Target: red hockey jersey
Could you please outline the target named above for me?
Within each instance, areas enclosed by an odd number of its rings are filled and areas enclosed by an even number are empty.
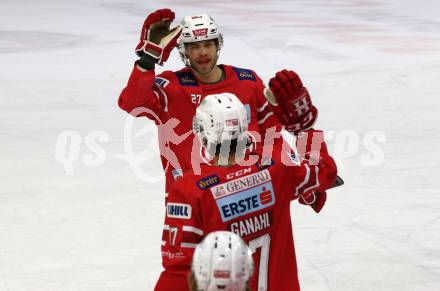
[[[336,166],[333,160],[328,154],[325,144],[321,144],[320,159],[315,165],[307,160],[300,161],[292,152],[283,152],[265,166],[260,163],[245,167],[236,165],[230,167],[202,166],[202,175],[200,176],[188,171],[183,178],[173,184],[168,198],[162,245],[163,271],[156,287],[155,291],[176,290],[187,290],[186,279],[189,272],[193,253],[196,246],[208,233],[219,230],[227,230],[236,233],[248,243],[254,254],[255,269],[251,284],[251,290],[289,291],[300,290],[298,278],[290,213],[290,201],[296,199],[299,195],[313,191],[324,191],[334,184],[336,177]]]
[[[188,67],[176,72],[166,71],[156,76],[152,71],[141,72],[135,65],[127,85],[123,90],[119,98],[119,107],[130,113],[137,108],[146,108],[148,112],[138,113],[140,112],[131,113],[137,116],[142,115],[154,120],[158,126],[159,132],[159,143],[163,167],[166,171],[166,192],[168,192],[170,184],[187,170],[192,169],[194,163],[199,161],[200,145],[193,143],[198,142],[192,132],[192,121],[196,108],[206,95],[226,92],[235,94],[245,106],[250,121],[249,131],[259,132],[262,139],[256,146],[261,147],[267,129],[272,128],[276,133],[282,129],[278,120],[273,114],[271,106],[266,100],[263,94],[264,85],[260,78],[251,70],[238,68],[226,65],[220,65],[226,75],[224,79],[214,84],[204,84],[199,82]],[[276,138],[275,143],[280,141]]]

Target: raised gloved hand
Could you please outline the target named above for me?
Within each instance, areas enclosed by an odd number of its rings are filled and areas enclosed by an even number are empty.
[[[175,13],[169,9],[165,8],[166,9],[160,9],[148,15],[143,25],[140,40],[135,50],[137,55],[141,58],[137,64],[146,69],[151,69],[152,65],[154,69],[154,63],[161,65],[167,60],[172,50],[176,45],[177,40],[181,33],[182,29],[180,25],[170,29],[171,24],[175,18]]]
[[[325,204],[327,196],[326,192],[325,191],[323,192],[308,192],[310,193],[300,195],[299,199],[299,203],[311,206],[313,210],[317,213],[321,211]]]
[[[265,89],[265,97],[273,104],[274,112],[288,131],[296,134],[300,131],[308,129],[312,127],[317,117],[317,108],[313,105],[309,94],[307,90],[303,85],[301,80],[297,74],[290,70],[283,70],[276,73],[275,77],[270,80],[269,85],[270,90]]]

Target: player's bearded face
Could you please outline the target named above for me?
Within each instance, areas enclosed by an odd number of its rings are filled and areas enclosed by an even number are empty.
[[[186,44],[186,52],[187,56],[190,61],[191,67],[194,70],[198,73],[203,75],[208,74],[212,72],[217,63],[217,43],[213,40],[206,41],[202,41],[193,43]]]

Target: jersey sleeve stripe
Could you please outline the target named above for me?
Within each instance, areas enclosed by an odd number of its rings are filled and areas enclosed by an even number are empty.
[[[263,124],[269,117],[273,115],[273,112],[270,112],[266,114],[263,118],[258,121],[258,124]]]
[[[202,241],[204,232],[202,230],[195,227],[191,226],[184,225],[182,228],[183,232],[182,234],[181,245],[183,247],[190,247],[195,246]]]
[[[192,232],[197,234],[201,236],[203,236],[204,232],[200,229],[192,226],[185,226],[187,225],[183,226],[182,230],[188,232]]]
[[[304,165],[306,169],[306,174],[304,179],[296,189],[295,196],[297,196],[301,194],[307,193],[311,191],[315,190],[320,187],[319,174],[319,167],[313,165],[311,169],[308,164],[304,164]]]
[[[259,107],[257,110],[257,112],[261,112],[264,111],[265,107],[266,108],[268,104],[267,100],[263,105],[264,106]]]
[[[315,188],[318,188],[320,186],[319,177],[319,169],[318,167],[314,167],[316,168],[315,178],[316,180],[315,184],[303,189],[301,192],[304,193],[306,193]]]
[[[183,242],[179,245],[183,248],[196,248],[198,244],[191,243],[187,243]]]
[[[305,185],[306,185],[309,180],[310,176],[310,169],[308,165],[306,164],[304,165],[306,169],[306,174],[304,180],[300,183],[296,189],[295,194],[295,196],[298,196],[299,194],[300,189]]]
[[[162,87],[156,87],[160,92],[164,100],[164,109],[162,109],[166,112],[168,112],[168,99],[167,95],[165,91]],[[158,95],[157,92],[156,95]]]

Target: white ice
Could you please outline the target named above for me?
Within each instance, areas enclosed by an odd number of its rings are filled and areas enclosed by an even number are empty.
[[[347,183],[344,187],[330,191],[327,204],[322,213],[317,215],[310,209],[293,202],[292,213],[300,279],[303,290],[440,290],[440,149],[440,98],[440,2],[432,0],[408,0],[216,1],[98,1],[2,0],[0,7],[0,291],[117,291],[152,290],[161,270],[160,247],[163,216],[163,179],[156,179],[161,170],[153,135],[155,127],[146,120],[136,120],[131,133],[123,128],[130,125],[127,115],[117,107],[116,101],[129,76],[135,56],[133,51],[143,21],[148,12],[163,7],[173,8],[179,17],[204,11],[213,15],[224,31],[225,45],[221,55],[221,62],[255,70],[266,82],[278,70],[289,67],[300,74],[320,112],[317,126],[329,132],[329,143],[341,166],[340,173]],[[57,138],[65,131],[75,132],[80,143],[72,169],[66,168],[54,158]],[[372,152],[364,138],[373,131],[384,131],[385,142],[376,142],[384,153],[384,161],[377,166],[365,165]],[[130,147],[136,156],[143,152],[137,169],[124,159]],[[177,69],[183,66],[175,51],[163,69]],[[94,152],[93,140],[98,141],[99,159]],[[68,144],[66,153],[59,151],[59,155],[76,153]],[[148,177],[157,181],[150,183],[145,182]],[[148,134],[137,134],[144,128]]]

